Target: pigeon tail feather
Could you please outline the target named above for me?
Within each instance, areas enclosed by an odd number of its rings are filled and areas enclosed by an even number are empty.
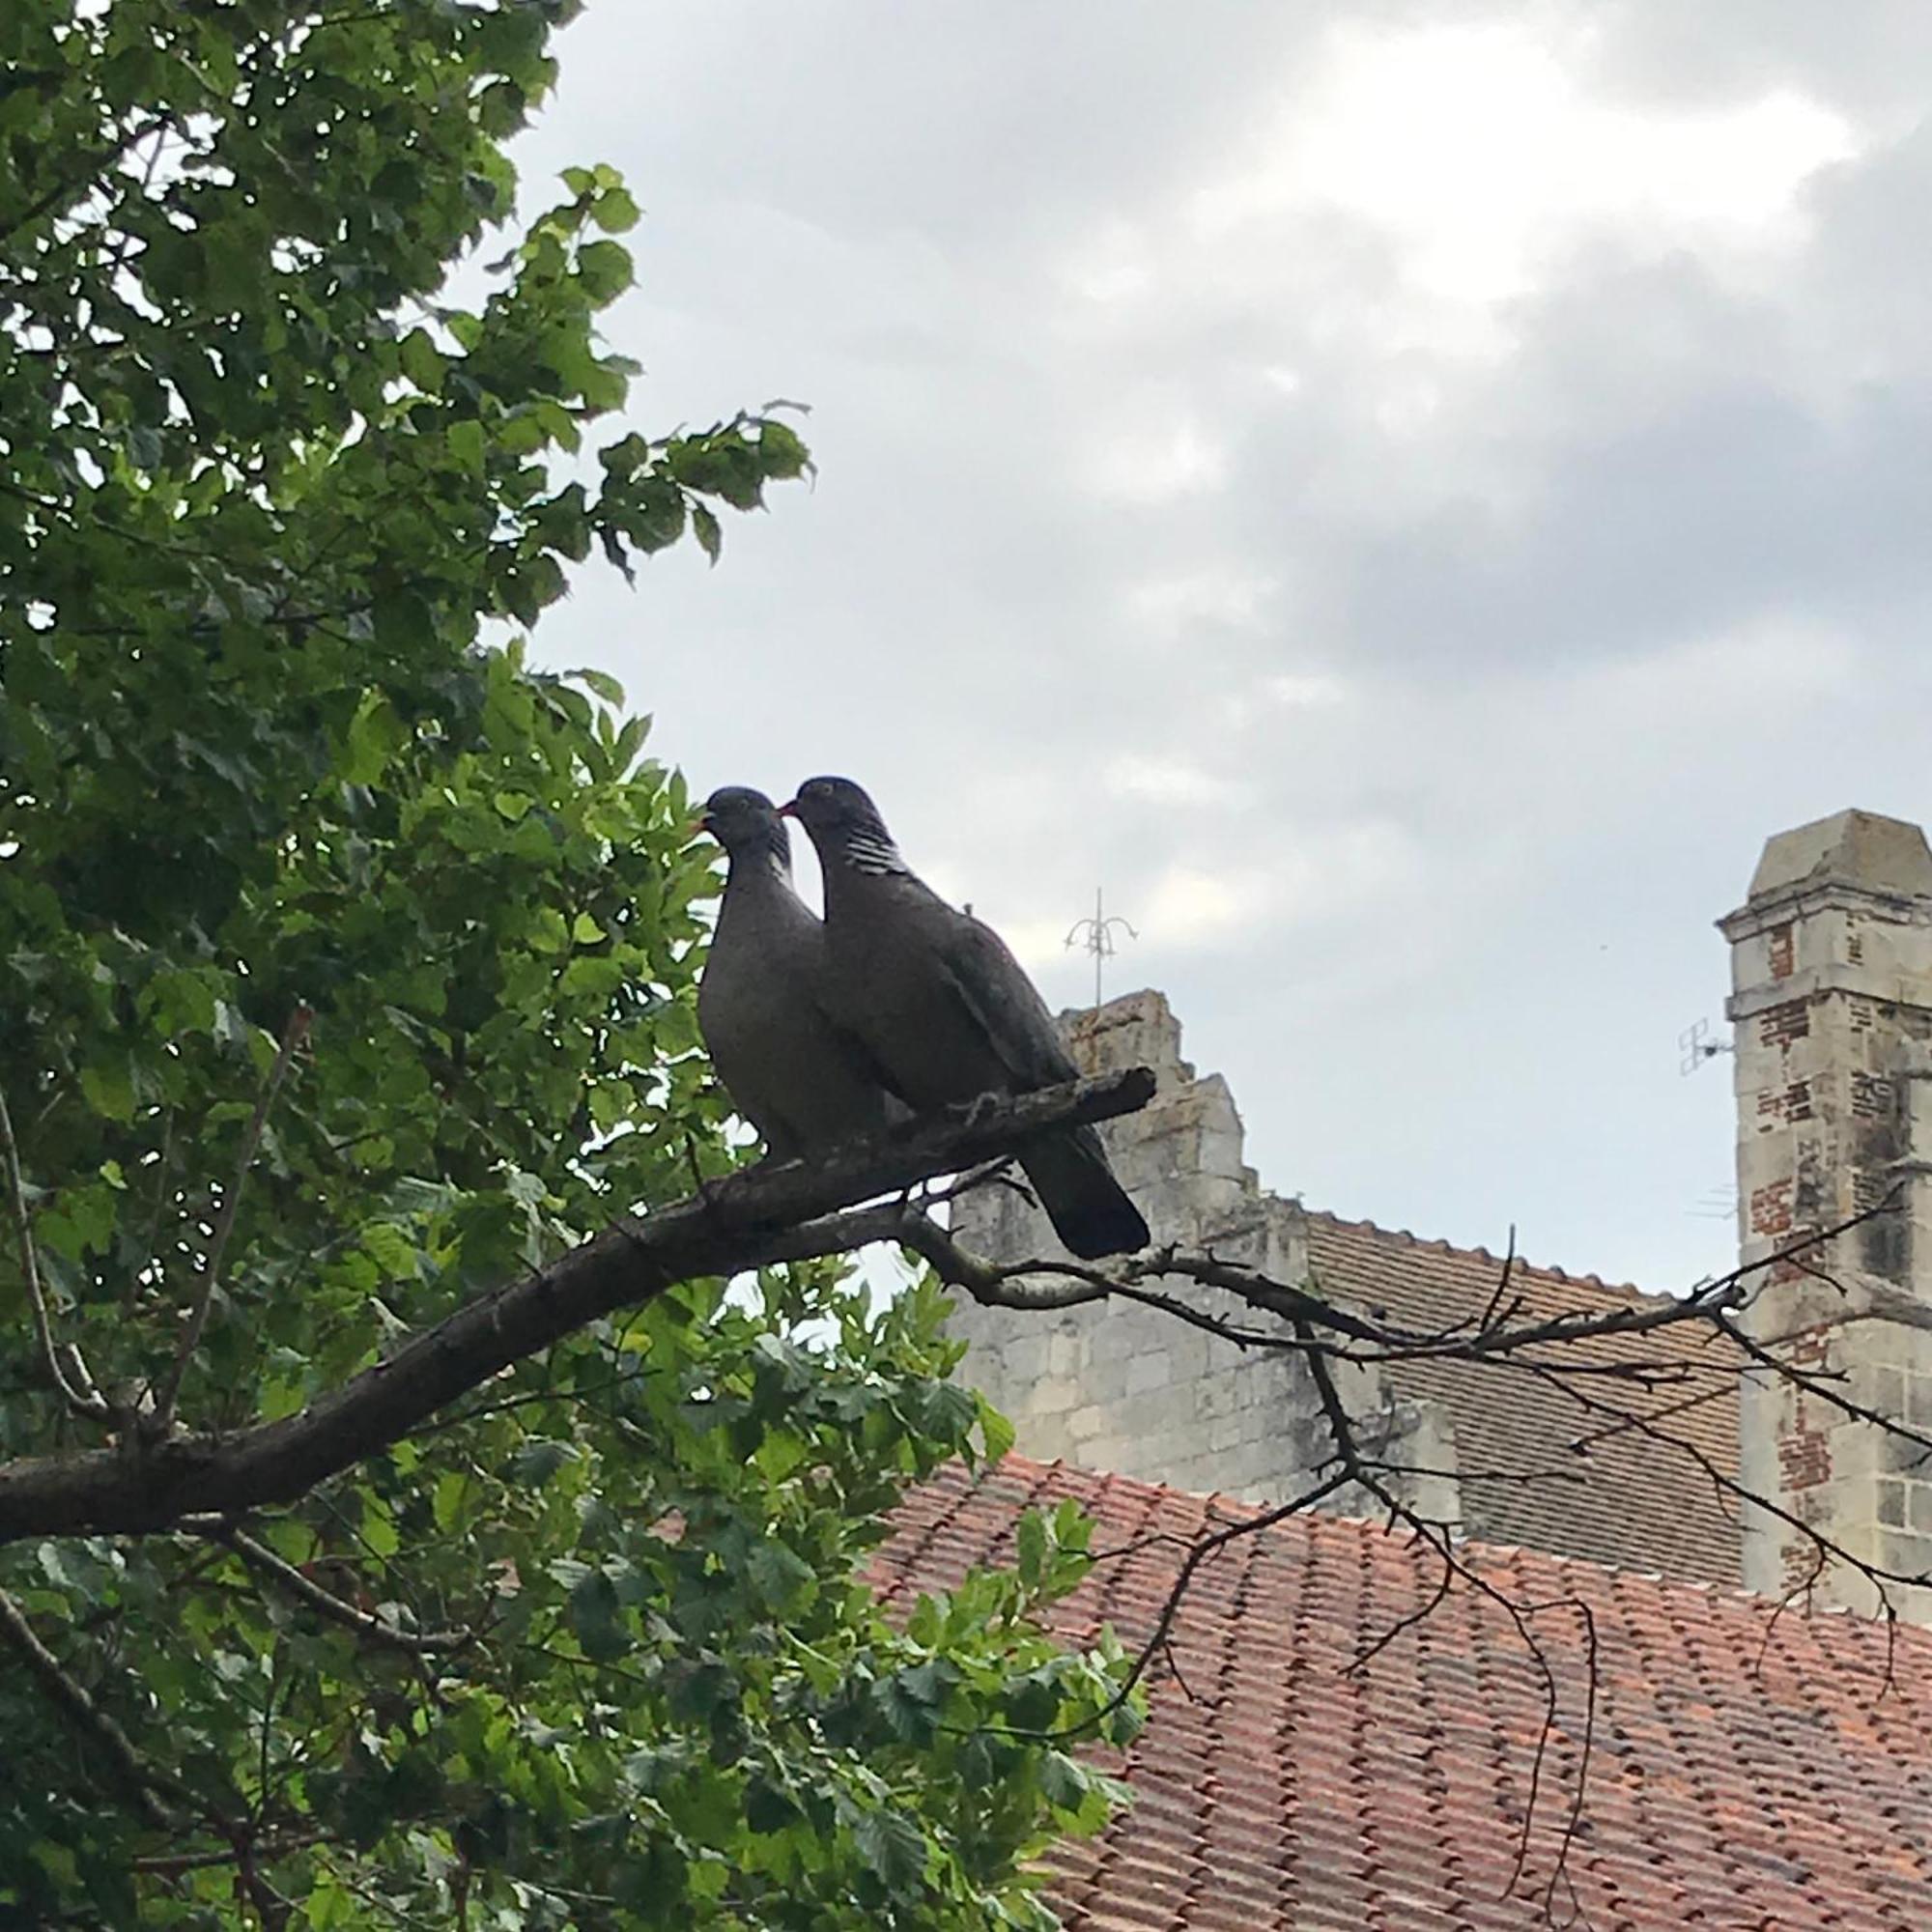
[[[1052,1135],[1026,1149],[1020,1160],[1059,1238],[1073,1255],[1085,1261],[1134,1252],[1149,1245],[1151,1236],[1143,1216],[1112,1174],[1097,1137],[1090,1126]]]

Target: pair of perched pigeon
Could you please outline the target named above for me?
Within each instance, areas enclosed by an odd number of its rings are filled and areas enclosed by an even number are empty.
[[[781,809],[757,790],[728,786],[710,795],[698,823],[726,849],[730,869],[698,997],[699,1022],[716,1070],[737,1108],[760,1131],[773,1156],[783,1160],[879,1132],[913,1113],[1055,1085],[1078,1077],[1045,1006],[1008,948],[988,926],[947,904],[907,868],[868,794],[848,780],[817,777]],[[1089,1259],[1137,1250],[1150,1241],[1147,1224],[1113,1176],[1094,1129],[1076,1125],[1040,1136],[1022,1151],[1021,1162],[1060,1238],[1074,1255]],[[787,816],[802,822],[817,850],[824,877],[825,918],[815,918],[793,890]]]

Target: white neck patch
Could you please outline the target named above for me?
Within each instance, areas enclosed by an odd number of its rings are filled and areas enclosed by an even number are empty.
[[[882,833],[861,830],[848,835],[841,849],[841,861],[851,868],[871,875],[910,875],[910,870],[890,838]]]

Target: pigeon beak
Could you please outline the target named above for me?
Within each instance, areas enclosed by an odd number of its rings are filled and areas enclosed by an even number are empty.
[[[684,829],[687,841],[702,836],[715,837],[709,815],[699,815],[689,822]]]
[[[778,808],[777,815],[781,818],[799,819],[798,800],[794,799]]]

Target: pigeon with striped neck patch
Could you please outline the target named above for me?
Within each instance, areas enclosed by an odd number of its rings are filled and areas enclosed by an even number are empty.
[[[909,869],[867,793],[847,779],[814,778],[781,810],[803,824],[817,849],[824,877],[826,944],[833,1013],[867,1045],[894,1093],[922,1112],[974,1100],[986,1094],[1015,1094],[1073,1080],[1079,1075],[1040,997],[1004,942],[984,923],[944,902]],[[1089,1260],[1141,1249],[1151,1239],[1146,1223],[1112,1173],[1098,1136],[1089,1125],[1045,1134],[1026,1148],[1020,1160],[1061,1239],[1073,1255]]]
[[[738,1112],[755,1126],[775,1160],[818,1153],[844,1141],[877,1135],[908,1114],[886,1091],[866,1045],[833,1018],[829,997],[829,964],[824,928],[793,889],[789,832],[769,797],[746,786],[719,788],[706,801],[696,826],[723,844],[728,859],[727,881],[696,997],[699,1027],[716,1071]]]

